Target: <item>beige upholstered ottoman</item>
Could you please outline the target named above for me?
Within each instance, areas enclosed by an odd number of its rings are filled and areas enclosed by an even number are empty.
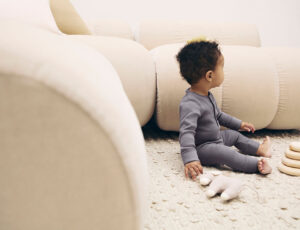
[[[0,228],[7,230],[21,229],[25,230],[58,229],[70,230],[95,229],[142,229],[146,208],[146,200],[148,177],[144,140],[138,119],[124,91],[118,75],[110,62],[98,52],[87,46],[60,35],[56,35],[45,30],[19,24],[1,21],[0,52],[0,185]]]

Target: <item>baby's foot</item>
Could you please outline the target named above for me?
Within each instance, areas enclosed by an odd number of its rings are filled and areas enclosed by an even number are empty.
[[[258,168],[260,173],[263,174],[268,174],[272,172],[272,169],[268,163],[266,159],[263,158],[259,160],[258,163]]]
[[[271,150],[270,152],[271,142],[269,136],[265,136],[267,137],[264,139],[262,144],[260,144],[260,145],[257,152],[258,155],[261,156],[270,158],[271,156]]]

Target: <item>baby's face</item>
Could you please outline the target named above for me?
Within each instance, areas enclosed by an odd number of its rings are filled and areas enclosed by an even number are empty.
[[[214,83],[214,87],[218,87],[219,86],[223,83],[224,79],[224,74],[223,70],[224,66],[224,57],[221,53],[221,55],[218,59],[218,62],[216,68],[214,72],[215,74]]]

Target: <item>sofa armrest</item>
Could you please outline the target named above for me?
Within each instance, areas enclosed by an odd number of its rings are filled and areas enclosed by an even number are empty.
[[[101,36],[71,35],[67,37],[80,43],[84,43],[103,55],[109,60],[116,70],[121,81],[124,89],[137,115],[141,126],[144,126],[151,118],[154,112],[156,96],[156,86],[155,65],[153,59],[148,51],[140,44],[134,41],[127,39],[115,37]]]
[[[125,229],[142,229],[146,201],[148,177],[144,139],[137,117],[122,87],[121,81],[110,62],[97,51],[66,38],[43,30],[25,25],[0,21],[2,35],[0,39],[0,114],[0,163],[0,184],[2,191],[0,195],[1,218],[2,228],[7,229],[114,229],[120,225]],[[106,221],[113,217],[115,221]]]

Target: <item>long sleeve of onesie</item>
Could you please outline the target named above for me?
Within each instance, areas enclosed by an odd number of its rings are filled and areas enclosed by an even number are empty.
[[[219,111],[217,118],[220,124],[221,125],[228,128],[235,130],[239,130],[242,121],[230,115],[225,113],[226,112]]]
[[[198,107],[195,102],[191,101],[188,102],[180,104],[180,121],[179,139],[181,150],[181,154],[184,165],[187,163],[194,161],[199,161],[199,160],[196,149],[195,142],[195,134],[197,126],[197,121],[200,116],[200,110],[194,108],[198,108]]]

